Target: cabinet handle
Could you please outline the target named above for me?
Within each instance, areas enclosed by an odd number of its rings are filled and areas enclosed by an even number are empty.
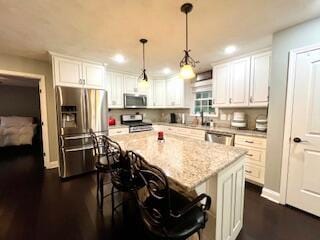
[[[246,144],[247,143],[253,144],[254,142],[255,141],[251,141],[245,140]]]
[[[79,83],[82,84],[82,79],[79,79]]]
[[[253,98],[254,97],[250,96],[250,103],[253,103]]]
[[[120,130],[115,133],[121,133],[123,131]]]
[[[156,105],[154,101],[153,105],[155,106]]]
[[[246,156],[253,157],[253,155],[251,154],[246,154]]]
[[[138,92],[138,89],[136,88],[134,88],[134,92]]]
[[[85,79],[83,79],[83,84],[85,84]]]
[[[253,171],[247,170],[245,170],[245,172],[251,174],[252,172]]]
[[[215,104],[215,99],[212,99],[212,104]]]
[[[114,101],[112,101],[112,105],[115,105],[117,103]]]
[[[229,98],[229,103],[232,103],[232,98]]]

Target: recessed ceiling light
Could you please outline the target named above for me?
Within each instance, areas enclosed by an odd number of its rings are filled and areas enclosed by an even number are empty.
[[[167,67],[163,69],[163,73],[166,74],[170,74],[172,72],[170,68]]]
[[[225,54],[230,54],[234,53],[237,49],[236,46],[230,45],[232,46],[227,46],[225,49]]]
[[[115,54],[117,55],[114,55],[112,59],[116,62],[119,63],[124,63],[126,60],[124,56],[120,54]]]

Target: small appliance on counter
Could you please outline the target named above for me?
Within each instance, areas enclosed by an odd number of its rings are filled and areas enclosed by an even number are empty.
[[[231,121],[231,126],[239,129],[242,129],[247,127],[247,120],[244,112],[234,112],[233,115],[233,117]]]
[[[116,124],[116,119],[112,117],[109,117],[108,121],[108,125],[111,126],[117,125]]]
[[[256,126],[255,130],[265,132],[267,131],[267,117],[264,115],[258,115],[256,119]]]
[[[153,130],[152,125],[152,123],[147,123],[143,122],[143,115],[141,114],[123,114],[125,115],[121,115],[121,124],[130,126],[129,127],[129,132],[131,133],[136,132],[149,131]]]
[[[170,123],[177,123],[177,118],[175,113],[170,113]]]

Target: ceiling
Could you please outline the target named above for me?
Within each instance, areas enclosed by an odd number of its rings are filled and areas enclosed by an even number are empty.
[[[7,75],[0,75],[0,87],[4,85],[9,86],[29,87],[38,87],[39,83],[40,82],[36,79],[34,79],[19,77]]]
[[[111,67],[131,72],[139,72],[141,68],[141,46],[138,40],[143,37],[149,40],[146,46],[147,68],[150,74],[161,75],[163,67],[169,67],[176,72],[183,53],[185,38],[185,17],[180,11],[180,6],[186,1],[178,0],[94,0],[87,1],[79,0],[30,0],[26,1],[16,0],[0,0],[0,52],[48,61],[48,51],[96,60],[106,63]],[[191,57],[200,61],[197,71],[208,69],[212,62],[228,57],[224,53],[224,49],[227,45],[234,44],[240,49],[234,54],[238,54],[270,46],[272,39],[272,33],[304,21],[320,16],[320,0],[190,0],[194,7],[189,17]],[[122,53],[128,60],[123,64],[116,64],[111,59],[115,53]]]

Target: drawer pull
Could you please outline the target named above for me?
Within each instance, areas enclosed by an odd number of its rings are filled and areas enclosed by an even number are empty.
[[[246,156],[253,157],[253,154],[246,154]]]
[[[123,131],[119,130],[121,131],[117,131],[116,133],[121,133]]]
[[[247,143],[253,144],[254,142],[255,141],[251,141],[245,140],[246,144]]]
[[[246,173],[251,174],[252,172],[253,171],[247,170],[245,170]]]

